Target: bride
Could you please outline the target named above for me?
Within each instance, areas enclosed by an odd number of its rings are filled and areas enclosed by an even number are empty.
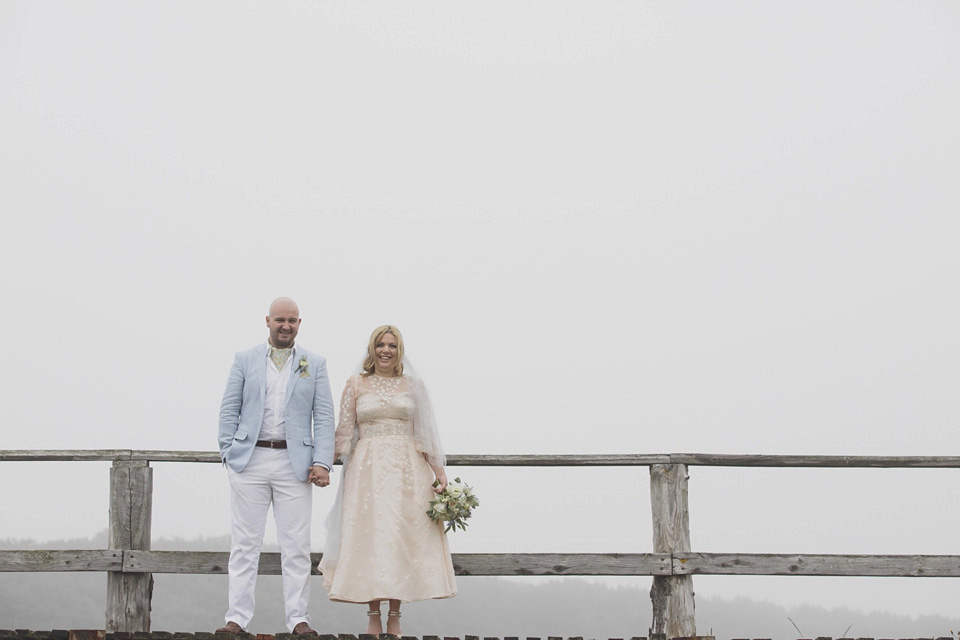
[[[361,372],[349,378],[343,392],[337,429],[335,458],[343,459],[344,469],[337,500],[328,519],[328,539],[320,565],[330,600],[368,604],[368,634],[382,634],[381,601],[389,600],[386,633],[400,635],[401,602],[453,597],[458,593],[448,543],[442,526],[426,515],[432,496],[446,488],[445,460],[426,388],[405,357],[402,335],[396,327],[387,325],[376,328],[370,338]]]

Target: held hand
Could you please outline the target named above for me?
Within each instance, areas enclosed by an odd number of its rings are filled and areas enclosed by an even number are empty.
[[[444,469],[442,468],[434,468],[436,479],[433,485],[435,493],[439,494],[443,492],[447,486],[448,482]]]
[[[329,473],[325,468],[319,465],[315,465],[310,468],[308,478],[308,482],[320,487],[328,486],[330,482]]]

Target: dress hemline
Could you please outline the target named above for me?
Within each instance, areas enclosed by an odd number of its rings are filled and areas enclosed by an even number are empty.
[[[329,601],[354,604],[366,604],[375,600],[398,600],[402,603],[416,602],[421,601],[443,599],[450,599],[459,594],[458,590],[451,593],[431,596],[418,597],[407,599],[390,596],[373,596],[362,599],[348,599],[344,596],[337,596],[332,594],[328,594]]]

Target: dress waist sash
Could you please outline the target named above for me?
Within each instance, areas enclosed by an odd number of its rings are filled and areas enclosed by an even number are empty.
[[[394,435],[412,435],[412,425],[403,423],[380,424],[359,424],[360,438]]]

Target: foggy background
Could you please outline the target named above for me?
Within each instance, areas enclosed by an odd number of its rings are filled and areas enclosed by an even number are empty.
[[[2,449],[215,449],[218,406],[233,353],[266,339],[263,316],[274,296],[293,296],[304,318],[297,343],[326,356],[336,398],[375,326],[395,323],[430,386],[448,453],[726,453],[955,455],[960,441],[959,253],[960,7],[954,2],[556,2],[0,3],[0,332],[8,339],[0,367]],[[960,495],[957,470],[797,470],[694,467],[690,477],[691,544],[699,552],[956,554]],[[482,502],[469,530],[450,539],[454,552],[650,552],[651,542],[647,469],[450,469],[474,486]],[[108,463],[2,463],[0,540],[91,538],[107,528]],[[697,598],[751,598],[780,606],[805,604],[908,615],[951,615],[960,596],[960,581],[944,579],[697,577]],[[218,465],[156,463],[153,537],[188,540],[228,533],[227,483]],[[314,491],[314,550],[323,550],[323,522],[334,490]]]

